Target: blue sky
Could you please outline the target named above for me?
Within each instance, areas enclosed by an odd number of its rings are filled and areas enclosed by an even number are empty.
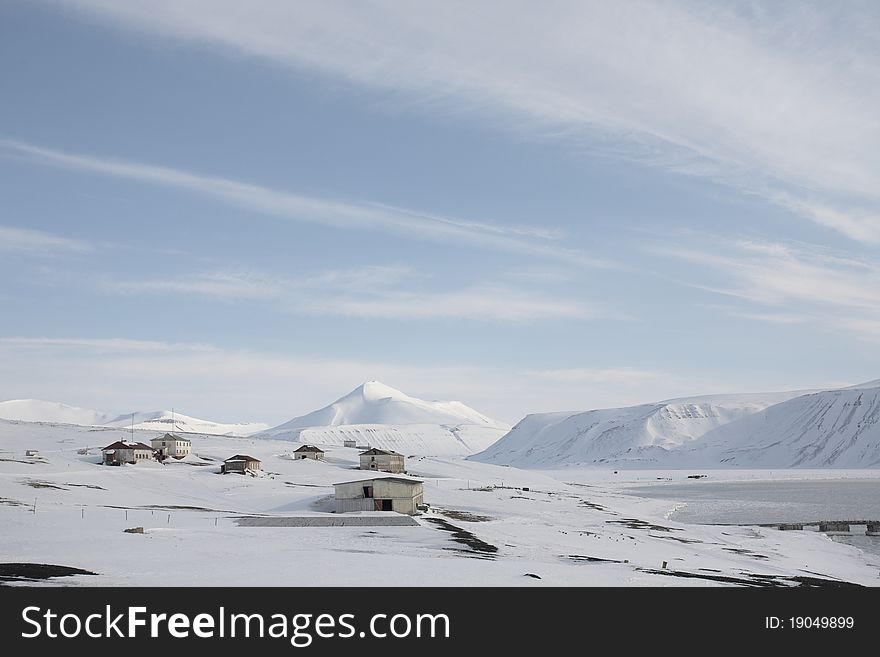
[[[44,398],[117,412],[171,407],[207,419],[282,421],[333,400],[366,379],[377,379],[417,396],[461,401],[511,423],[529,412],[622,405],[688,394],[833,386],[877,378],[880,367],[880,157],[879,10],[875,3],[598,3],[206,2],[4,1],[0,22],[0,398]]]

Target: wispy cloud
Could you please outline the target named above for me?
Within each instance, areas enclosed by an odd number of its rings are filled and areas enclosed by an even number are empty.
[[[608,317],[608,313],[588,304],[573,300],[549,297],[544,294],[513,289],[497,285],[470,287],[449,292],[424,292],[386,291],[370,296],[343,295],[324,298],[314,297],[303,302],[302,308],[306,311],[318,314],[330,314],[364,318],[421,319],[453,318],[493,322],[559,319],[578,319]]]
[[[56,252],[83,252],[90,251],[92,247],[86,242],[61,236],[53,233],[17,227],[0,225],[0,251],[36,254],[46,254]]]
[[[0,345],[5,345],[22,348],[35,349],[74,349],[81,352],[88,351],[113,352],[158,352],[162,353],[179,352],[212,352],[216,349],[208,344],[194,343],[174,343],[123,338],[68,338],[0,337]]]
[[[224,301],[249,300],[270,300],[279,298],[284,294],[286,287],[282,282],[261,275],[250,273],[206,272],[195,276],[172,279],[119,280],[104,281],[101,287],[105,291],[121,293],[141,293],[145,292],[201,295]]]
[[[102,175],[187,191],[261,214],[301,222],[315,223],[336,228],[385,231],[420,240],[452,242],[475,248],[501,250],[554,259],[581,266],[596,267],[611,266],[608,261],[592,257],[580,251],[553,244],[547,239],[555,234],[544,228],[508,227],[452,218],[371,202],[352,202],[301,195],[228,179],[202,175],[177,169],[115,159],[68,153],[8,139],[0,139],[0,155],[27,159],[40,164],[60,167],[80,172]]]
[[[652,253],[685,261],[699,267],[686,284],[714,293],[737,299],[750,305],[742,307],[724,306],[721,311],[743,318],[779,324],[810,324],[827,329],[854,332],[863,337],[876,337],[876,329],[880,320],[880,267],[871,261],[844,255],[823,247],[801,243],[777,243],[742,240],[726,241],[712,239],[698,246],[661,245],[651,248]]]
[[[424,284],[430,282],[430,278],[405,266],[369,266],[349,269],[319,271],[296,278],[279,277],[256,271],[212,272],[178,278],[104,282],[101,288],[110,293],[170,293],[204,296],[223,301],[253,300],[270,302],[279,310],[294,310],[298,313],[376,319],[398,319],[419,320],[449,318],[493,322],[557,319],[620,318],[602,307],[579,300],[548,295],[545,291],[511,287],[501,283],[483,283],[450,290],[428,289]]]
[[[880,165],[880,125],[875,116],[880,100],[880,46],[873,28],[880,20],[880,6],[871,2],[831,3],[780,2],[771,4],[626,1],[553,2],[552,9],[525,1],[472,3],[461,0],[426,5],[374,0],[352,11],[350,3],[330,0],[293,4],[279,0],[250,3],[246,11],[234,0],[159,0],[149,3],[122,3],[111,0],[70,0],[66,4],[102,21],[141,32],[212,46],[236,56],[249,55],[301,71],[320,72],[416,101],[419,110],[468,111],[518,131],[559,139],[573,149],[588,147],[684,174],[711,178],[784,207],[808,219],[865,242],[880,242]]]
[[[620,367],[618,368],[569,368],[545,370],[529,370],[527,374],[540,380],[574,384],[611,384],[625,386],[643,384],[647,382],[655,382],[664,378],[669,379],[671,374],[660,371],[628,367]]]

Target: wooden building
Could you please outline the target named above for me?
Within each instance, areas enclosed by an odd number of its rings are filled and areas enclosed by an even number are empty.
[[[116,441],[102,449],[102,463],[106,465],[120,465],[126,463],[134,464],[146,460],[152,460],[154,457],[154,452],[151,446],[138,442]]]
[[[405,472],[403,455],[392,451],[371,448],[365,451],[360,454],[360,469],[365,470],[371,470],[394,473],[401,473]]]
[[[293,458],[297,460],[307,459],[318,460],[324,460],[324,451],[314,446],[308,445],[303,445],[292,453]]]
[[[418,506],[423,504],[423,484],[421,480],[405,477],[384,477],[380,476],[369,479],[338,483],[334,484],[335,491],[336,513],[363,511],[391,511],[414,516],[418,511]]]
[[[225,474],[232,473],[246,474],[250,472],[259,472],[261,469],[261,462],[254,457],[246,455],[238,454],[225,460],[221,468],[221,473]]]

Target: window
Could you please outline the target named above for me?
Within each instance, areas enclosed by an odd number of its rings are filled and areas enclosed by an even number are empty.
[[[372,498],[373,496],[373,486],[364,486],[363,489],[364,498]]]

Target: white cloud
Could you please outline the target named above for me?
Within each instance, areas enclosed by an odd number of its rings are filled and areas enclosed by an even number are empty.
[[[707,176],[769,200],[857,240],[880,242],[880,214],[874,209],[880,196],[880,125],[875,116],[880,99],[880,43],[875,39],[880,10],[875,2],[729,4],[635,0],[620,2],[483,2],[403,3],[385,0],[352,4],[333,0],[291,3],[269,0],[242,5],[232,0],[158,0],[148,3],[122,3],[111,0],[71,0],[65,4],[99,20],[145,33],[211,46],[235,56],[248,55],[303,71],[320,72],[394,94],[397,101],[416,101],[419,110],[469,111],[528,134],[558,138],[574,149],[588,147],[690,175]]]
[[[871,261],[842,255],[826,248],[802,243],[790,244],[768,242],[711,240],[699,246],[662,245],[651,248],[654,253],[688,262],[702,267],[693,272],[694,280],[686,281],[688,285],[750,303],[752,307],[724,307],[722,311],[739,317],[780,324],[809,324],[831,331],[845,330],[866,338],[876,339],[876,329],[880,320],[880,267]],[[713,272],[720,281],[707,282],[706,272]]]
[[[253,300],[271,302],[274,308],[308,314],[366,318],[419,320],[446,318],[494,322],[557,319],[620,318],[601,308],[582,301],[551,296],[544,292],[489,283],[445,291],[429,290],[413,285],[428,279],[407,267],[397,266],[369,266],[358,268],[322,271],[297,278],[285,278],[252,271],[230,272],[208,272],[193,276],[171,279],[105,281],[101,288],[110,293],[171,293],[204,296],[223,301]]]
[[[20,337],[0,337],[0,345],[5,345],[13,347],[35,349],[75,349],[82,352],[90,351],[109,352],[158,352],[162,353],[179,352],[215,352],[214,346],[198,343],[171,343],[160,341],[139,340],[123,338],[42,338]]]
[[[551,244],[545,238],[552,234],[547,229],[516,226],[511,228],[440,216],[408,209],[368,202],[358,203],[300,195],[224,178],[201,175],[177,169],[133,162],[68,153],[8,139],[0,139],[0,154],[81,172],[103,175],[183,190],[204,196],[261,214],[301,222],[315,223],[337,228],[391,232],[420,240],[451,242],[477,248],[500,250],[559,260],[582,266],[595,267],[611,266],[609,262],[589,256],[580,251]]]
[[[0,226],[0,251],[36,254],[45,254],[53,252],[83,252],[91,250],[91,246],[85,242],[42,231],[9,226]]]
[[[127,294],[144,292],[189,294],[206,296],[225,301],[253,299],[262,300],[276,299],[284,293],[285,289],[283,284],[267,277],[248,273],[208,272],[196,276],[174,279],[121,280],[105,281],[101,287],[107,291]]]
[[[487,321],[515,321],[609,317],[604,311],[583,302],[547,296],[542,293],[511,289],[504,286],[486,285],[445,292],[385,291],[371,296],[361,295],[341,295],[311,298],[302,302],[301,308],[307,312],[366,318],[426,319],[447,318]]]

